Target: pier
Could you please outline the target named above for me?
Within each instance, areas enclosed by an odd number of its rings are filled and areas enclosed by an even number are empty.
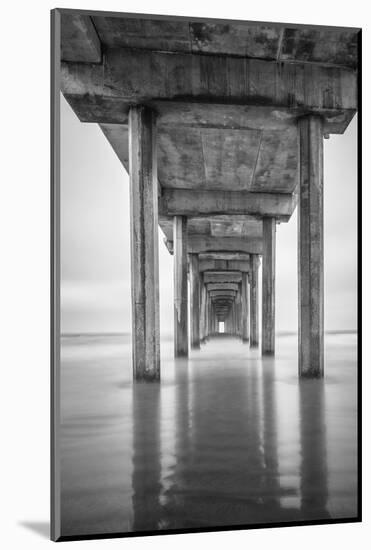
[[[158,227],[165,235],[165,244],[174,261],[174,357],[188,358],[191,349],[203,349],[211,338],[222,330],[264,356],[275,356],[275,310],[276,234],[298,208],[298,291],[299,301],[298,376],[320,379],[324,374],[324,326],[323,167],[323,140],[333,134],[343,134],[357,110],[357,30],[236,21],[226,22],[185,18],[128,14],[90,16],[66,10],[56,14],[61,34],[61,91],[81,122],[98,124],[130,177],[132,297],[132,361],[135,380],[159,381],[161,377],[160,352],[158,245]],[[259,270],[263,281],[259,289]],[[259,299],[262,313],[259,319]]]

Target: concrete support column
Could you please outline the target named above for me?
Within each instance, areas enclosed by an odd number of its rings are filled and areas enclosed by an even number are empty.
[[[205,339],[207,340],[210,334],[210,297],[208,292],[206,290],[206,298],[205,317]]]
[[[259,343],[259,298],[258,273],[260,260],[258,254],[252,254],[250,257],[250,324],[250,348],[258,347]]]
[[[156,149],[156,130],[154,114],[149,108],[141,106],[131,107],[129,114],[130,215],[131,231],[131,273],[132,295],[132,353],[134,378],[138,380],[159,380],[160,376],[159,303],[158,240],[158,203]]]
[[[204,283],[203,282],[203,274],[200,275],[201,298],[201,306],[200,327],[200,339],[201,343],[203,343],[205,339],[205,333],[206,311],[206,288]]]
[[[174,351],[175,357],[188,356],[188,292],[187,269],[187,218],[184,216],[174,216],[173,227],[174,259]]]
[[[242,342],[248,342],[249,338],[249,305],[248,282],[248,272],[242,272],[242,291],[241,295],[242,303]]]
[[[212,304],[210,296],[208,298],[208,337],[211,335],[212,331]]]
[[[240,286],[238,283],[238,289],[236,293],[235,300],[235,320],[236,324],[235,331],[237,336],[239,335],[240,329],[240,317],[241,319],[240,310]]]
[[[227,314],[224,321],[224,329],[225,333],[228,333],[229,332],[228,328],[229,329],[228,325],[229,321],[229,315],[227,312]]]
[[[232,310],[231,306],[228,313],[227,322],[227,330],[228,334],[231,334],[232,332]]]
[[[263,219],[263,262],[262,301],[262,355],[274,355],[275,349],[275,263],[276,241],[276,223],[275,218],[267,217]]]
[[[237,332],[238,336],[242,338],[242,289],[242,285],[240,282],[238,286],[237,299]]]
[[[196,349],[200,349],[200,284],[199,261],[198,254],[189,254],[190,266],[190,275],[191,315],[191,348]]]
[[[298,276],[299,290],[298,294],[299,304],[299,376],[304,377],[322,377],[324,373],[324,293],[323,272],[324,266],[323,231],[323,128],[322,119],[318,116],[311,115],[299,119],[300,143],[300,172],[298,218]]]
[[[232,334],[236,335],[236,303],[235,300],[232,304]]]

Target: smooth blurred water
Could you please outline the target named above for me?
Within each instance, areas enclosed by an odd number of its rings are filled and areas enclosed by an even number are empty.
[[[172,340],[162,342],[161,383],[132,383],[130,335],[62,337],[61,399],[62,407],[61,445],[62,479],[62,535],[80,535],[113,532],[192,528],[333,518],[349,518],[357,515],[357,397],[356,334],[328,334],[326,338],[325,380],[297,380],[297,336],[277,337],[276,358],[261,359],[260,353],[237,339],[223,335],[213,338],[198,351],[192,351],[189,360],[174,360]]]

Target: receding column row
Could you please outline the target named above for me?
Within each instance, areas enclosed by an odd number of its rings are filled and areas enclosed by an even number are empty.
[[[158,253],[158,195],[155,116],[149,108],[137,105],[129,110],[129,146],[132,292],[133,366],[135,379],[158,380],[160,376]],[[300,172],[298,218],[299,341],[299,375],[314,377],[323,376],[324,365],[323,318],[323,125],[320,117],[311,115],[301,118],[298,124],[300,140]],[[190,272],[191,348],[198,349],[208,336],[217,330],[218,312],[224,315],[226,310],[215,306],[206,289],[204,274],[200,272],[198,254],[188,254],[187,239],[187,217],[175,215],[173,224],[174,274],[174,352],[176,357],[188,355],[188,292],[187,271],[189,258]],[[235,297],[231,303],[226,325],[252,347],[259,346],[258,302],[259,298],[258,281],[259,256],[251,253],[249,274],[243,272]],[[262,354],[275,354],[275,285],[276,221],[274,217],[262,217]]]

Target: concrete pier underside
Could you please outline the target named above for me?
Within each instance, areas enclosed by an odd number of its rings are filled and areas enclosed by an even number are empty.
[[[259,345],[258,301],[262,295],[262,354],[274,354],[275,320],[275,243],[276,225],[288,222],[298,203],[299,211],[299,372],[301,376],[320,377],[324,374],[323,339],[323,137],[343,133],[357,110],[357,29],[345,29],[242,22],[207,22],[185,18],[125,15],[118,17],[99,15],[88,16],[61,10],[61,90],[81,121],[98,124],[130,176],[131,186],[133,289],[133,366],[135,379],[159,379],[158,267],[156,235],[158,223],[165,236],[165,243],[174,260],[175,356],[187,356],[189,335],[195,350],[224,322],[225,331],[238,336],[253,348]],[[190,278],[191,329],[188,335],[188,303],[187,272]],[[263,268],[262,293],[258,288],[260,256]]]

